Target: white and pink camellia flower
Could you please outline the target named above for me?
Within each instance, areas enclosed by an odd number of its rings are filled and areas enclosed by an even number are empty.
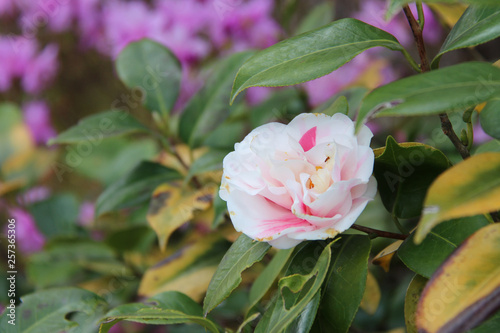
[[[279,123],[270,123],[254,129],[242,142],[235,145],[235,151],[228,154],[223,161],[224,170],[220,192],[220,197],[227,202],[229,214],[235,229],[258,241],[265,241],[277,248],[290,248],[305,240],[314,240],[330,238],[347,229],[352,225],[368,203],[376,195],[376,180],[372,175],[375,155],[369,145],[373,134],[365,125],[355,135],[353,122],[347,116],[338,113],[330,117],[323,114],[302,114],[298,116],[287,125]]]

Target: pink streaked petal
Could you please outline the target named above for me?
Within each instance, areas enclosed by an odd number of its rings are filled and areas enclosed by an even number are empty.
[[[259,195],[251,195],[239,190],[233,190],[228,198],[227,203],[230,217],[236,230],[244,233],[250,237],[255,239],[268,241],[286,233],[298,230],[305,230],[315,228],[306,221],[301,220],[292,214],[289,209],[284,208]]]
[[[300,144],[304,150],[304,153],[308,151],[316,145],[316,139],[317,127],[315,126],[307,131],[301,138],[299,141]]]

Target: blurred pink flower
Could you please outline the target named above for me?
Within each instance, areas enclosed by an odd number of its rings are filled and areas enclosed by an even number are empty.
[[[17,197],[17,202],[21,205],[27,205],[40,201],[47,199],[50,195],[51,194],[51,190],[47,187],[43,186],[39,186],[29,189],[22,194]]]
[[[309,82],[304,83],[304,87],[308,94],[310,105],[314,107],[324,102],[356,80],[370,64],[370,57],[365,53],[359,55],[348,63],[336,70],[332,73]]]
[[[10,218],[15,218],[16,244],[20,251],[28,255],[41,250],[45,242],[45,237],[41,233],[37,227],[33,218],[29,213],[19,208],[9,208]]]
[[[487,142],[493,139],[493,138],[484,131],[479,123],[478,123],[474,125],[473,130],[474,138],[473,142],[476,144],[479,144]]]
[[[56,136],[56,133],[51,124],[50,117],[50,110],[46,103],[42,101],[33,101],[24,104],[23,107],[24,122],[28,127],[36,143],[41,144],[45,144],[50,139]]]
[[[87,226],[91,225],[94,220],[95,207],[94,203],[89,201],[86,201],[81,204],[78,219],[79,224],[83,226]]]
[[[272,88],[266,87],[252,87],[247,90],[246,97],[246,99],[250,106],[254,106],[259,104],[266,100],[270,95],[272,91]]]
[[[56,45],[52,44],[45,47],[41,52],[37,53],[38,45],[36,40],[18,36],[11,35],[9,36],[0,36],[0,91],[4,91],[9,90],[14,79],[21,79],[22,86],[27,91],[31,93],[38,93],[47,87],[56,74],[58,65],[57,61],[58,49]]]

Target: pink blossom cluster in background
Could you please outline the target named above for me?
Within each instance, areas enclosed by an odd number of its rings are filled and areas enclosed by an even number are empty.
[[[22,89],[28,93],[33,94],[38,94],[50,84],[57,72],[58,64],[57,62],[58,48],[55,44],[50,44],[41,49],[36,39],[29,39],[19,36],[10,35],[8,36],[0,36],[0,92],[8,91],[13,85],[16,80],[20,81]]]

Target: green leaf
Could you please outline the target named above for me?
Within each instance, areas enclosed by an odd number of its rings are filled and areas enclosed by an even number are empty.
[[[209,285],[203,306],[203,310],[205,314],[211,311],[226,298],[230,295],[233,290],[242,282],[241,273],[255,263],[261,260],[270,248],[269,244],[265,242],[257,242],[242,234],[234,243],[223,258]]]
[[[397,51],[406,52],[398,42],[396,38],[384,31],[354,19],[345,18],[309,32],[285,40],[259,52],[247,61],[240,69],[235,79],[231,95],[231,103],[235,100],[237,95],[247,88],[255,86],[283,86],[296,84],[315,79],[330,73],[346,63],[362,52],[373,47],[382,46]]]
[[[306,106],[301,97],[300,92],[296,89],[293,88],[289,89],[283,89],[272,93],[272,95],[266,100],[258,105],[252,107],[250,117],[251,124],[253,128],[263,125],[272,121],[277,121],[286,119],[290,119],[303,112]]]
[[[500,7],[488,7],[470,6],[461,17],[450,32],[437,55],[432,62],[431,67],[433,68],[437,68],[442,55],[447,52],[462,48],[471,47],[485,43],[500,36]]]
[[[368,92],[368,89],[364,87],[351,87],[340,92],[336,94],[323,103],[318,106],[311,111],[313,113],[323,113],[327,112],[330,113],[333,111],[331,108],[336,101],[342,97],[346,98],[348,106],[348,116],[352,119],[354,119],[363,99]]]
[[[442,152],[430,146],[419,143],[403,143],[399,144],[389,135],[386,142],[386,147],[375,149],[374,175],[377,180],[377,184],[380,195],[386,209],[399,218],[410,218],[420,216],[425,196],[428,188],[438,175],[444,171],[450,166],[450,162]]]
[[[500,99],[489,101],[483,109],[480,114],[480,120],[481,126],[486,133],[496,139],[500,139]]]
[[[219,197],[219,188],[215,189],[213,205],[214,209],[214,217],[212,223],[212,229],[216,229],[220,224],[224,222],[225,218],[225,214],[227,213],[227,203]]]
[[[81,283],[95,278],[95,273],[107,276],[126,276],[131,277],[131,273],[127,267],[117,259],[113,250],[104,244],[89,240],[70,238],[68,239],[62,239],[49,243],[44,251],[33,254],[29,259],[27,267],[27,275],[32,284],[39,288],[43,288]]]
[[[324,286],[322,298],[318,312],[315,327],[323,332],[336,332],[340,333],[347,332],[359,308],[364,292],[366,284],[368,261],[371,245],[370,239],[366,236],[354,235],[343,235],[338,242],[335,243],[332,250],[332,259],[327,279]]]
[[[212,148],[219,149],[234,150],[234,144],[241,141],[244,137],[247,130],[247,125],[245,121],[238,120],[236,121],[229,121],[227,120],[217,128],[205,139],[203,144]]]
[[[126,86],[131,89],[138,89],[143,95],[143,103],[146,108],[153,112],[158,112],[165,116],[171,111],[177,99],[179,92],[182,73],[180,62],[171,51],[164,46],[147,38],[142,40],[128,44],[123,51],[119,54],[115,64],[117,73],[119,77]]]
[[[179,292],[169,291],[157,295],[149,299],[144,303],[134,303],[122,305],[115,308],[108,312],[102,320],[102,322],[99,333],[107,333],[112,326],[122,320],[146,324],[163,325],[194,323],[202,326],[212,332],[216,333],[220,332],[216,324],[203,316],[201,307],[189,297]]]
[[[331,242],[325,246],[325,242],[310,242],[297,253],[293,258],[285,277],[281,278],[278,284],[278,292],[256,328],[255,333],[276,333],[280,332],[291,324],[306,308],[318,293],[328,273],[331,257],[331,245],[335,242]]]
[[[192,163],[189,169],[188,174],[185,179],[186,184],[192,177],[206,172],[213,171],[222,170],[222,162],[224,158],[230,151],[225,150],[219,150],[211,149]]]
[[[409,285],[406,293],[404,307],[404,311],[407,333],[418,333],[415,322],[416,318],[417,305],[421,294],[428,280],[428,279],[419,275],[415,275]]]
[[[494,332],[500,328],[500,311],[496,311],[498,312],[494,315],[492,317],[476,328],[470,331],[469,333],[487,333]]]
[[[45,236],[49,238],[65,236],[77,236],[78,230],[76,222],[78,218],[79,203],[73,194],[63,193],[59,193],[45,200],[34,203],[30,207],[30,211],[34,218],[39,229]]]
[[[468,4],[477,5],[490,5],[494,6],[499,4],[497,0],[425,0],[422,2],[431,3],[437,3],[435,2],[444,3],[455,3],[459,2]],[[385,19],[388,20],[394,16],[398,11],[402,10],[402,6],[406,5],[406,4],[414,2],[413,0],[390,0],[387,10]]]
[[[168,168],[156,163],[147,161],[144,161],[139,164],[126,176],[108,187],[98,198],[96,204],[96,217],[108,212],[133,207],[144,203],[149,200],[154,189],[162,183],[180,179],[182,179],[182,175],[175,170]]]
[[[0,319],[0,330],[5,333],[16,333],[21,332],[40,333],[68,331],[76,327],[83,329],[75,322],[68,319],[69,314],[76,312],[88,318],[94,316],[103,312],[107,306],[106,301],[102,298],[91,292],[81,289],[80,288],[60,288],[41,291],[21,297],[22,303],[16,309],[14,325],[8,323],[12,318],[8,317],[9,311],[8,307]],[[95,322],[95,327],[97,330],[97,322]]]
[[[415,234],[413,232],[404,242],[397,251],[399,257],[407,267],[416,273],[429,279],[437,269],[455,249],[459,247],[464,240],[476,231],[489,224],[487,220],[482,214],[477,216],[453,220],[444,222],[431,231],[421,244],[417,245],[414,241]]]
[[[78,124],[61,133],[55,138],[51,139],[48,143],[49,145],[58,144],[69,144],[83,142],[89,143],[96,146],[101,143],[104,138],[108,137],[124,135],[139,132],[147,132],[149,130],[128,113],[120,110],[112,110],[89,116],[82,119],[78,122]]]
[[[347,98],[344,96],[340,96],[326,109],[322,112],[325,114],[331,116],[336,113],[341,113],[347,115],[348,115],[349,111],[349,108]]]
[[[329,23],[334,20],[334,13],[335,9],[332,3],[327,2],[323,2],[315,6],[304,18],[301,22],[296,31],[294,35],[298,35],[320,27]]]
[[[489,152],[500,152],[500,141],[498,140],[492,140],[488,142],[481,145],[476,149],[475,154],[479,154]]]
[[[498,294],[500,290],[500,268],[498,264],[500,260],[500,224],[491,224],[476,232],[465,241],[439,268],[428,282],[421,296],[417,309],[416,323],[419,332],[440,333],[460,333],[465,332],[481,323],[500,307],[500,298]]]
[[[283,331],[286,333],[306,333],[310,332],[315,320],[319,306],[321,297],[321,291],[318,291],[311,301],[307,304],[303,310],[288,327]]]
[[[180,118],[179,127],[179,135],[181,139],[192,147],[198,147],[207,136],[225,120],[233,108],[228,105],[229,97],[229,92],[238,68],[248,59],[253,52],[243,52],[232,55],[226,59],[223,59],[214,70],[212,74],[201,91],[195,94],[188,103]]]
[[[494,98],[500,95],[500,69],[488,63],[474,62],[468,62],[405,78],[377,88],[365,97],[356,121],[357,130],[369,117],[402,116],[411,116],[437,114],[444,112],[456,110],[463,110]]]
[[[293,248],[286,250],[279,250],[262,272],[261,272],[252,285],[249,295],[249,304],[251,304],[247,307],[251,310],[269,290],[288,261],[293,252]]]
[[[447,170],[436,179],[429,189],[424,203],[424,207],[422,216],[415,233],[415,242],[420,243],[431,230],[435,226],[443,221],[455,218],[487,213],[500,209],[500,179],[498,176],[500,173],[500,153],[491,152],[473,156]]]

